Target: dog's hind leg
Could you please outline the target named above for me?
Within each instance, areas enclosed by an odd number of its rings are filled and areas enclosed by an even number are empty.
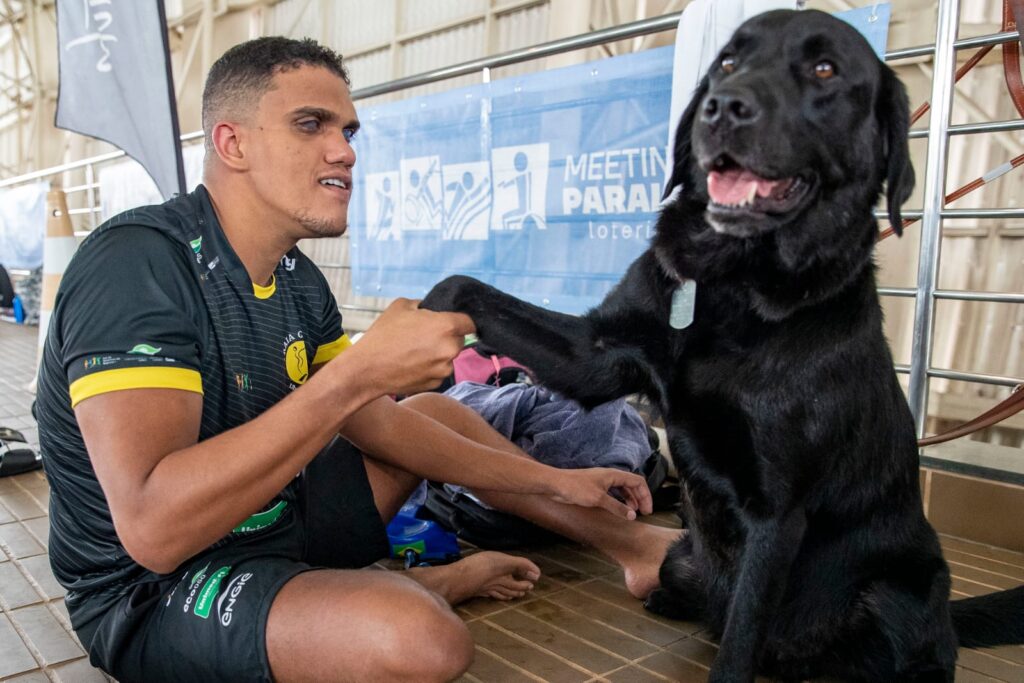
[[[841,659],[850,667],[840,676],[846,680],[878,682],[903,681],[922,683],[953,683],[957,655],[955,638],[945,596],[948,592],[949,579],[947,572],[939,571],[930,581],[924,573],[918,577],[924,585],[883,580],[875,582],[862,593],[859,601],[862,607],[860,626],[846,635],[836,649],[845,651]]]
[[[747,526],[746,540],[718,654],[709,677],[709,683],[740,683],[754,680],[757,661],[769,621],[776,612],[783,596],[791,565],[799,550],[807,527],[807,518],[802,508],[797,508],[780,517],[773,516],[752,520]]]

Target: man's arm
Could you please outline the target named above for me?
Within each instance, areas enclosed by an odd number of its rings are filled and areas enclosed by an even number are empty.
[[[645,480],[638,475],[609,468],[559,469],[474,442],[425,415],[386,398],[380,398],[359,409],[342,427],[341,434],[369,456],[427,479],[462,485],[472,489],[544,495],[564,503],[603,508],[621,517],[634,518],[637,512],[649,514],[652,508],[651,496]],[[626,501],[625,505],[607,493],[612,488],[619,489]]]
[[[282,490],[361,406],[387,393],[408,393],[432,387],[451,372],[451,360],[461,348],[464,335],[474,330],[465,315],[443,315],[417,310],[415,301],[397,300],[357,344],[326,365],[305,384],[253,421],[197,444],[203,397],[193,392],[162,389],[136,389],[100,394],[83,400],[74,410],[95,470],[108,501],[117,533],[129,554],[140,564],[160,573],[172,572],[180,563],[222,537]]]

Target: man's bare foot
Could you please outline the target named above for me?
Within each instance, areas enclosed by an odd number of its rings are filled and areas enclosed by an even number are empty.
[[[660,585],[659,572],[669,546],[681,536],[681,530],[640,523],[637,526],[638,543],[633,546],[642,550],[638,553],[620,558],[620,564],[624,570],[626,587],[630,594],[639,599],[644,599],[656,588]]]
[[[525,558],[492,551],[481,551],[449,565],[434,567],[410,568],[407,575],[441,596],[452,606],[474,597],[488,597],[500,600],[509,600],[522,597],[533,588],[540,575],[540,570],[533,562]]]

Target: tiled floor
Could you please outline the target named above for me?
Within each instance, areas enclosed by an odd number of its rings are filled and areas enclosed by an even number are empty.
[[[530,597],[512,604],[477,599],[458,608],[478,643],[475,661],[464,682],[513,683],[522,681],[641,683],[670,680],[692,682],[704,681],[717,649],[696,624],[668,621],[650,615],[623,589],[621,571],[595,552],[566,543],[528,551],[545,573]],[[0,681],[85,683],[110,680],[90,666],[70,628],[60,588],[50,572],[46,554],[48,487],[39,471],[0,480]],[[24,388],[34,375],[37,330],[0,322],[0,425],[21,429],[36,448],[37,438],[29,407],[32,397]],[[943,542],[953,574],[955,597],[979,594],[1024,583],[1024,555],[945,536]],[[1015,646],[983,651],[961,650],[958,683],[1024,683],[1024,647]],[[672,516],[662,514],[651,522],[672,525]]]

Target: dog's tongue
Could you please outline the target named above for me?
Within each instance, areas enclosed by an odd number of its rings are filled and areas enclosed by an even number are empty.
[[[708,189],[710,197],[715,203],[727,205],[738,204],[749,196],[752,188],[756,187],[757,196],[766,197],[770,195],[772,191],[781,181],[773,181],[764,179],[745,169],[730,169],[726,171],[711,171],[708,176]]]

